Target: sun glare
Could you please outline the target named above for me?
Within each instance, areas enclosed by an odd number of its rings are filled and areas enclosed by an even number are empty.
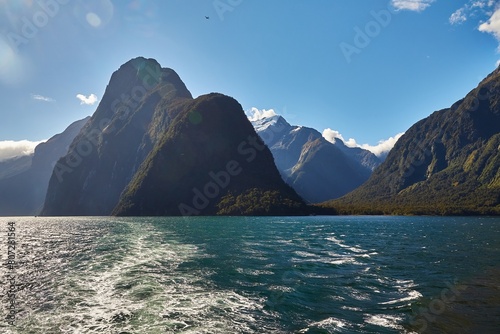
[[[102,22],[101,18],[95,13],[91,12],[86,15],[86,19],[89,24],[90,25],[96,28],[100,26]]]
[[[7,43],[2,39],[0,39],[0,82],[7,85],[18,84],[22,82],[25,78],[27,74],[27,68],[25,62],[20,55],[15,52],[8,43]]]
[[[104,28],[107,24],[111,22],[114,15],[114,5],[108,0],[90,4],[85,4],[82,9],[86,21],[89,26],[93,28]]]

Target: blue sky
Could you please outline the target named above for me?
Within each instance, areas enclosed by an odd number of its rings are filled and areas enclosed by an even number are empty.
[[[284,116],[291,124],[309,126],[325,132],[326,137],[342,137],[352,145],[375,145],[408,129],[412,124],[439,109],[448,107],[467,93],[495,68],[499,56],[500,20],[499,1],[482,0],[216,0],[111,1],[107,0],[38,0],[26,1],[0,0],[0,159],[2,150],[26,150],[26,140],[36,142],[60,132],[72,122],[92,114],[95,110],[113,71],[129,59],[139,56],[157,59],[162,66],[172,68],[178,73],[194,96],[217,91],[235,97],[246,111],[269,109]]]

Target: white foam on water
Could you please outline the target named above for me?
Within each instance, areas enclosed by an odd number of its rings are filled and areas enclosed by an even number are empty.
[[[343,305],[345,306],[341,306],[341,309],[352,311],[359,312],[363,311],[362,310],[361,308],[349,306]]]
[[[312,257],[316,258],[320,256],[319,255],[312,253],[304,251],[294,251],[294,255],[295,254],[300,257],[305,258]]]
[[[350,287],[345,287],[345,290],[350,297],[354,299],[359,301],[363,301],[370,300],[370,295],[364,292],[362,292],[354,288]]]
[[[294,290],[294,288],[289,286],[273,285],[271,285],[267,287],[270,291],[274,291],[289,292],[293,292]]]
[[[333,236],[328,237],[324,239],[326,240],[332,242],[342,248],[351,252],[364,255],[359,255],[365,257],[364,254],[369,255],[366,257],[370,257],[370,255],[376,255],[372,252],[370,253],[369,251],[364,249],[359,245],[353,245],[355,246],[345,244],[343,240],[340,240]]]
[[[50,282],[50,299],[55,307],[50,313],[42,309],[34,309],[23,321],[22,326],[41,333],[118,333],[122,332],[161,333],[219,333],[232,332],[259,333],[258,326],[262,323],[275,323],[271,314],[264,309],[265,300],[252,296],[243,296],[233,291],[219,289],[206,278],[213,274],[201,268],[187,269],[179,267],[185,263],[208,256],[194,245],[177,243],[174,237],[164,240],[168,233],[157,231],[148,224],[117,222],[124,225],[124,232],[101,236],[93,236],[94,245],[92,255],[82,259],[71,259],[74,263],[59,280]],[[270,275],[271,271],[261,270],[249,272],[244,271],[247,275]],[[268,328],[275,332],[279,332],[279,328]],[[55,263],[52,267],[61,269]]]
[[[326,259],[323,261],[322,262],[336,265],[353,264],[360,264],[360,263],[356,261],[354,257],[344,256],[346,257],[334,259]]]
[[[306,278],[321,279],[328,279],[331,277],[327,275],[325,275],[314,273],[310,272],[312,273],[304,273],[300,275]]]
[[[423,295],[417,291],[416,290],[412,290],[408,292],[408,296],[406,297],[401,298],[384,302],[378,303],[381,305],[388,305],[405,302],[410,301],[421,298]]]
[[[197,249],[193,245],[163,244],[158,241],[159,234],[144,227],[130,224],[131,231],[127,236],[127,240],[116,240],[124,245],[111,255],[105,252],[97,253],[87,269],[83,272],[72,273],[59,288],[58,294],[62,299],[61,306],[63,324],[60,328],[65,333],[83,333],[91,330],[108,331],[118,328],[125,331],[133,328],[132,322],[138,318],[153,318],[161,311],[162,293],[164,289],[161,271],[170,270],[175,270],[179,264],[187,260],[196,253]],[[154,324],[147,327],[154,331]],[[104,242],[112,243],[111,239]],[[73,287],[68,290],[68,286]]]
[[[369,324],[381,327],[394,329],[402,331],[405,329],[399,324],[404,320],[402,316],[391,315],[381,314],[375,315],[365,314],[364,317],[365,322]]]
[[[354,247],[346,245],[338,245],[349,250],[356,253],[364,253],[368,251],[357,247]]]
[[[321,321],[310,323],[307,328],[302,329],[297,332],[300,333],[308,333],[312,329],[318,328],[330,332],[344,332],[353,326],[347,321],[332,317],[327,318]]]
[[[294,243],[295,242],[291,239],[279,239],[275,240],[275,242],[281,244],[290,245]]]
[[[268,275],[274,275],[274,272],[267,270],[262,270],[246,268],[237,268],[236,271],[241,274],[253,276]]]
[[[333,236],[325,238],[327,241],[330,241],[336,244],[340,245],[342,242],[342,241],[338,239]]]
[[[228,332],[258,333],[259,320],[256,316],[257,313],[261,314],[265,314],[263,307],[265,300],[257,300],[244,296],[232,291],[216,291],[200,286],[182,286],[186,283],[179,283],[168,294],[169,298],[165,302],[162,316],[166,321],[166,333],[177,333],[181,328],[183,333],[207,333],[218,332],[222,333]]]

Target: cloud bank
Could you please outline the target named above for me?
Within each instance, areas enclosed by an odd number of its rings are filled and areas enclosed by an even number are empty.
[[[94,105],[98,100],[97,96],[94,94],[90,94],[88,97],[82,94],[78,94],[77,93],[76,98],[80,100],[80,104],[90,105]]]
[[[335,140],[338,139],[342,140],[346,146],[353,148],[353,147],[357,147],[365,149],[373,153],[379,157],[386,155],[394,146],[397,141],[404,133],[399,133],[394,136],[384,140],[379,141],[377,145],[363,144],[358,144],[355,139],[351,138],[346,140],[339,131],[333,130],[328,128],[324,130],[322,134],[325,139],[332,143],[335,143]]]
[[[406,10],[419,12],[423,11],[429,7],[436,0],[392,0],[391,3],[393,7],[397,10]]]
[[[37,142],[25,140],[17,141],[12,141],[6,140],[8,141],[0,141],[0,161],[19,156],[28,155],[33,153],[36,146],[45,141],[35,141]]]

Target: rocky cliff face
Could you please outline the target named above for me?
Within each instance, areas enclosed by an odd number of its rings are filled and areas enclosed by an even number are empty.
[[[53,168],[57,160],[67,153],[70,144],[90,118],[90,117],[73,123],[63,132],[54,136],[47,141],[36,146],[33,156],[23,157],[15,159],[11,159],[14,164],[11,168],[10,172],[4,178],[0,179],[0,215],[5,216],[21,215],[26,216],[39,214],[42,208]],[[9,164],[6,160],[5,164]]]
[[[113,74],[102,100],[90,121],[73,142],[67,155],[58,161],[51,178],[43,214],[48,215],[175,215],[210,214],[276,214],[287,208],[304,207],[303,203],[293,190],[286,186],[279,177],[269,152],[258,138],[237,102],[230,98],[215,94],[200,97],[194,100],[174,70],[163,68],[153,59],[136,58],[125,64]],[[288,206],[282,206],[289,200],[293,202]],[[259,205],[258,197],[264,198]]]
[[[165,106],[174,100],[191,99],[191,95],[174,70],[162,68],[154,59],[136,58],[123,65],[112,75],[103,97],[96,111],[89,122],[73,142],[67,155],[60,159],[51,178],[43,214],[48,215],[109,215],[118,202],[121,193],[158,140],[164,127],[170,123],[173,116]]]
[[[367,211],[374,210],[380,213],[418,213],[451,214],[500,213],[500,70],[497,69],[465,97],[449,108],[438,111],[413,125],[396,144],[385,161],[374,173],[367,183],[338,201],[329,204],[348,211]]]
[[[372,153],[360,148],[349,148],[339,139],[333,144],[324,139],[319,132],[311,128],[296,126],[291,126],[282,116],[274,116],[253,121],[256,131],[269,147],[274,157],[276,165],[284,180],[290,185],[308,202],[316,203],[340,197],[359,186],[368,179],[374,169],[380,164],[380,160]]]
[[[209,94],[183,104],[178,115],[169,128],[161,142],[149,156],[125,191],[114,213],[118,215],[218,215],[272,215],[305,213],[305,207],[299,196],[283,182],[273,162],[273,158],[269,150],[259,138],[244,114],[242,108],[236,100],[220,94]]]

